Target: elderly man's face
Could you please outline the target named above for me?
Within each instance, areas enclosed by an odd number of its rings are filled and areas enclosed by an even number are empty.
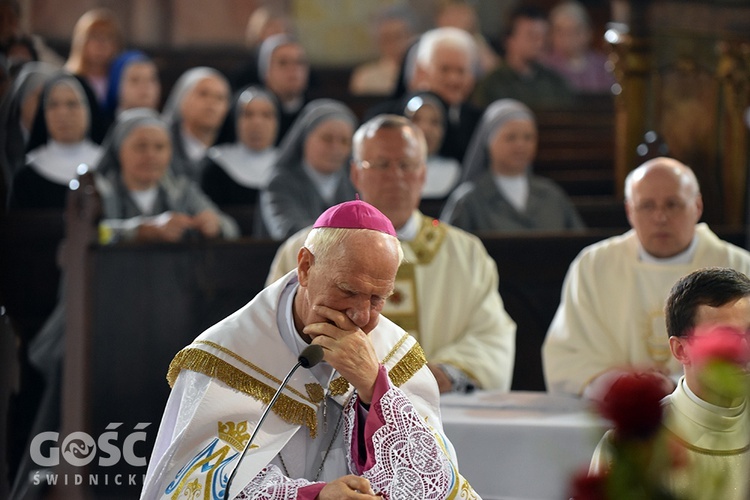
[[[314,306],[320,305],[342,312],[365,333],[369,333],[377,325],[380,313],[387,299],[392,293],[399,263],[398,259],[397,240],[377,231],[369,231],[354,235],[332,250],[332,254],[325,260],[316,259],[307,249],[302,248],[298,266],[298,276],[305,298],[297,312],[303,325],[331,321],[315,312]]]
[[[351,180],[364,201],[373,205],[386,215],[397,229],[403,226],[420,203],[422,188],[425,182],[426,166],[416,139],[411,133],[407,127],[401,128],[381,128],[370,138],[364,140],[361,150],[362,164],[353,163],[351,171]]]
[[[674,256],[688,248],[695,234],[695,226],[702,213],[702,199],[689,184],[681,182],[682,178],[674,169],[666,166],[655,166],[633,184],[631,199],[625,204],[629,221],[645,250],[654,257],[665,258]]]
[[[473,89],[475,80],[470,58],[465,51],[460,48],[447,45],[438,45],[434,51],[431,64],[424,71],[426,88],[438,95],[450,106],[461,104],[465,101]]]

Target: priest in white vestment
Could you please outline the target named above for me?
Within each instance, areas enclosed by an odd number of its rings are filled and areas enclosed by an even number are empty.
[[[378,115],[359,127],[353,138],[353,159],[350,172],[352,182],[362,199],[376,207],[391,220],[406,255],[396,277],[395,293],[385,303],[382,313],[415,337],[425,351],[429,366],[437,380],[441,392],[465,392],[474,388],[510,391],[514,363],[516,324],[506,312],[498,288],[498,268],[477,237],[450,225],[423,215],[418,209],[425,180],[427,147],[422,131],[406,118],[393,115]],[[289,238],[278,251],[267,280],[268,285],[296,267],[296,256],[311,228],[305,228]]]
[[[585,248],[571,264],[564,281],[560,304],[547,333],[542,352],[545,381],[549,392],[588,396],[596,394],[624,369],[650,370],[662,375],[666,390],[671,392],[682,372],[680,364],[671,356],[664,323],[664,300],[673,284],[681,277],[697,269],[712,266],[728,267],[750,274],[750,253],[717,237],[705,223],[699,223],[703,207],[698,183],[691,169],[672,158],[656,158],[646,162],[631,172],[625,181],[625,209],[632,229],[624,234],[607,239]]]
[[[677,282],[670,293],[665,310],[671,354],[685,369],[673,393],[663,399],[663,427],[671,453],[676,457],[669,468],[657,477],[664,488],[681,500],[721,499],[726,500],[746,500],[750,491],[750,416],[747,405],[747,363],[749,358],[748,337],[750,330],[750,279],[743,273],[727,268],[706,268],[692,273]],[[590,474],[605,474],[615,459],[611,448],[618,437],[614,431],[607,431],[593,455]],[[724,362],[736,363],[741,370],[729,378],[706,377],[706,362],[720,353]],[[736,380],[741,384],[727,384]]]
[[[301,499],[363,498],[410,499],[479,498],[459,474],[454,449],[442,431],[437,386],[418,343],[406,332],[379,314],[387,298],[393,293],[395,276],[403,255],[391,222],[372,206],[358,200],[334,206],[320,216],[298,256],[298,268],[258,294],[249,304],[209,329],[174,357],[167,377],[173,389],[166,406],[146,476],[141,499],[196,498],[219,500],[230,498]],[[323,347],[323,362],[308,370],[296,371],[252,442],[248,442],[263,412],[290,368],[310,343]]]

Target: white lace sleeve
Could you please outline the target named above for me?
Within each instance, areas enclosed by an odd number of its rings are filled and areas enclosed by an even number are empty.
[[[284,475],[277,466],[272,464],[265,467],[234,499],[273,500],[294,500],[298,498],[298,492],[302,488],[316,483],[303,479],[292,479]]]
[[[443,499],[453,488],[457,481],[456,473],[450,461],[439,444],[433,432],[425,423],[408,398],[400,389],[392,387],[382,396],[379,404],[384,424],[372,436],[375,459],[375,464],[361,475],[369,480],[374,491],[390,500],[423,499]],[[348,432],[348,440],[354,431],[354,411],[346,411]],[[350,466],[351,470],[356,470],[351,453],[351,443],[348,443]],[[376,409],[372,406],[370,412]]]

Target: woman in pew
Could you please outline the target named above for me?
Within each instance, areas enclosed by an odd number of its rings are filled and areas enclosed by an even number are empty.
[[[121,54],[113,61],[109,71],[109,84],[104,105],[104,111],[107,115],[110,122],[114,122],[119,113],[125,110],[136,108],[148,108],[157,110],[159,106],[161,97],[161,85],[156,64],[143,52],[136,50],[129,50]]]
[[[173,86],[165,104],[162,115],[169,127],[173,149],[172,173],[183,175],[199,183],[204,159],[209,148],[215,144],[229,107],[230,89],[228,81],[218,70],[208,67],[202,66],[192,68],[184,72]]]
[[[461,164],[456,160],[439,154],[443,141],[447,124],[447,114],[445,106],[439,98],[431,92],[424,91],[409,94],[402,108],[402,113],[421,129],[424,134],[428,149],[426,179],[422,191],[422,205],[441,206],[459,183],[461,176]],[[440,213],[436,213],[431,215],[437,217]]]
[[[250,86],[238,93],[225,125],[231,137],[231,141],[210,148],[204,163],[201,184],[203,190],[218,206],[239,205],[256,205],[260,191],[267,186],[278,155],[278,149],[274,146],[278,130],[279,117],[275,97],[269,91],[257,86]]]
[[[441,215],[441,219],[471,232],[498,232],[583,229],[585,225],[566,193],[554,181],[532,174],[532,165],[537,149],[537,130],[534,114],[525,104],[513,99],[502,99],[490,104],[472,138],[464,160],[464,182],[450,196]]]
[[[66,70],[82,78],[89,87],[94,91],[98,104],[103,105],[106,97],[109,80],[109,72],[110,64],[121,49],[123,42],[122,30],[115,14],[107,8],[94,8],[83,14],[77,21],[73,31],[70,54],[65,64]]]
[[[169,172],[172,153],[172,145],[167,125],[150,109],[134,109],[121,116],[115,127],[99,168],[107,174],[98,174],[96,184],[102,199],[103,220],[100,226],[103,243],[123,240],[176,242],[192,236],[208,238],[236,238],[240,233],[234,220],[222,213],[208,198],[195,183],[185,177],[175,176]]]
[[[101,156],[101,148],[90,139],[91,127],[91,104],[81,83],[75,76],[65,72],[59,72],[45,83],[27,147],[26,165],[18,171],[13,180],[9,204],[11,210],[24,209],[63,209],[71,180],[77,178],[79,165],[84,164],[90,167],[96,164]]]
[[[7,183],[8,191],[5,196],[10,195],[10,183],[15,173],[24,166],[26,149],[33,123],[39,105],[43,84],[58,71],[56,67],[46,62],[32,61],[24,64],[13,83],[13,86],[0,105],[0,130],[5,130],[0,135],[0,162],[2,166],[2,172]]]
[[[352,136],[357,125],[357,117],[344,103],[330,99],[318,99],[307,104],[280,145],[279,156],[267,188],[261,193],[259,206],[263,224],[256,224],[255,236],[270,237],[276,240],[284,240],[299,230],[312,224],[321,213],[331,206],[354,199],[356,192],[349,178],[348,162],[350,158]]]

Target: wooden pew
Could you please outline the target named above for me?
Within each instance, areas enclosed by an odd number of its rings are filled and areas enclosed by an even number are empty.
[[[614,102],[611,96],[579,96],[578,100],[569,107],[551,110],[540,110],[535,112],[539,137],[538,150],[534,168],[537,174],[549,177],[559,183],[570,196],[615,195],[614,168]]]

